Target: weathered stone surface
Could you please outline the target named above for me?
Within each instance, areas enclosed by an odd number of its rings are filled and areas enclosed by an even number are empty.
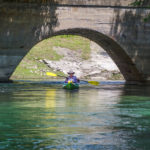
[[[112,78],[114,73],[116,74],[120,74],[120,71],[109,56],[103,49],[93,42],[91,42],[91,53],[89,59],[86,60],[81,57],[80,51],[77,50],[75,51],[65,48],[57,47],[53,47],[53,50],[60,55],[64,56],[63,57],[62,59],[58,61],[44,60],[43,61],[47,66],[51,68],[55,71],[60,71],[66,74],[70,70],[74,70],[74,73],[75,71],[77,77],[82,78],[88,77],[93,78],[102,79],[106,80]],[[97,60],[101,60],[102,61],[97,61]]]
[[[0,3],[0,49],[0,56],[10,56],[7,58],[12,60],[13,56],[18,56],[12,67],[9,64],[9,59],[8,62],[9,70],[7,67],[3,66],[0,67],[1,72],[5,72],[0,74],[0,79],[3,80],[4,74],[7,80],[11,75],[13,70],[18,64],[23,56],[37,43],[42,40],[50,37],[55,35],[66,34],[73,34],[80,35],[86,37],[95,42],[105,49],[117,65],[120,70],[124,76],[126,80],[131,81],[142,81],[146,80],[150,78],[150,70],[149,66],[150,62],[150,53],[149,49],[150,45],[149,35],[150,31],[150,22],[143,22],[143,16],[150,13],[150,10],[142,8],[128,8],[127,3],[133,0],[129,1],[121,0],[120,1],[102,0],[76,1],[70,0],[72,1],[60,1],[64,4],[69,4],[64,6],[60,6],[57,1],[51,0],[51,4],[47,1],[39,1],[39,3],[35,3],[35,1],[27,1],[21,0],[15,1],[8,1],[10,0],[3,1],[1,0]],[[71,6],[70,4],[76,5],[75,4],[79,5],[81,3],[88,7]],[[88,5],[98,5],[95,7],[88,6]],[[2,58],[2,65],[4,60]],[[101,7],[106,6],[108,7]],[[111,7],[116,6],[118,7]]]
[[[3,81],[8,81],[9,78],[14,71],[15,67],[16,69],[16,64],[21,61],[22,57],[20,56],[11,56],[1,55],[0,58],[0,80]]]
[[[129,6],[130,3],[134,2],[134,0],[0,0],[0,2],[18,3],[30,3],[28,4],[32,3],[45,4],[49,4],[53,5],[51,4],[57,5],[55,4],[59,5],[57,4],[67,5],[71,5],[75,6],[78,5],[85,6],[90,5],[99,6],[97,5],[102,6]]]

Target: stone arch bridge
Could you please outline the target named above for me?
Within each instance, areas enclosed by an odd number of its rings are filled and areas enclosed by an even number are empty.
[[[144,22],[143,19],[150,11],[146,6],[136,8],[129,5],[135,0],[64,0],[0,0],[0,81],[8,81],[15,69],[22,59],[36,43],[56,35],[68,34],[79,35],[87,38],[95,42],[105,49],[117,65],[126,80],[131,81],[146,82],[150,80],[150,21]]]

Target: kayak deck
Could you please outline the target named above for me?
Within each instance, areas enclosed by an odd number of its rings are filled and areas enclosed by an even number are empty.
[[[75,83],[64,83],[63,88],[66,89],[70,90],[79,89],[79,84]]]

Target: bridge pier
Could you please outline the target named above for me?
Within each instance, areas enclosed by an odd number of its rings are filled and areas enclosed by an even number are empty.
[[[24,57],[20,56],[12,56],[4,55],[0,55],[0,82],[8,82],[11,80],[9,79],[17,66],[22,59]]]

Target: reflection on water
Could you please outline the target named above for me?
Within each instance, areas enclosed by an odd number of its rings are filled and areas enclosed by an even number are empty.
[[[97,87],[95,87],[84,85],[79,90],[73,91],[67,91],[61,88],[61,85],[54,85],[42,83],[12,83],[10,84],[0,84],[0,149],[9,149],[13,150],[20,149],[53,149],[69,149],[78,150],[76,149],[91,150],[126,150],[124,149],[133,150],[149,150],[150,148],[149,140],[150,134],[150,92],[149,94],[150,87],[115,85],[104,84]]]
[[[55,100],[56,96],[56,89],[47,89],[46,92],[45,100],[46,106],[46,108],[55,108],[56,106],[56,100],[55,102],[56,98]]]

